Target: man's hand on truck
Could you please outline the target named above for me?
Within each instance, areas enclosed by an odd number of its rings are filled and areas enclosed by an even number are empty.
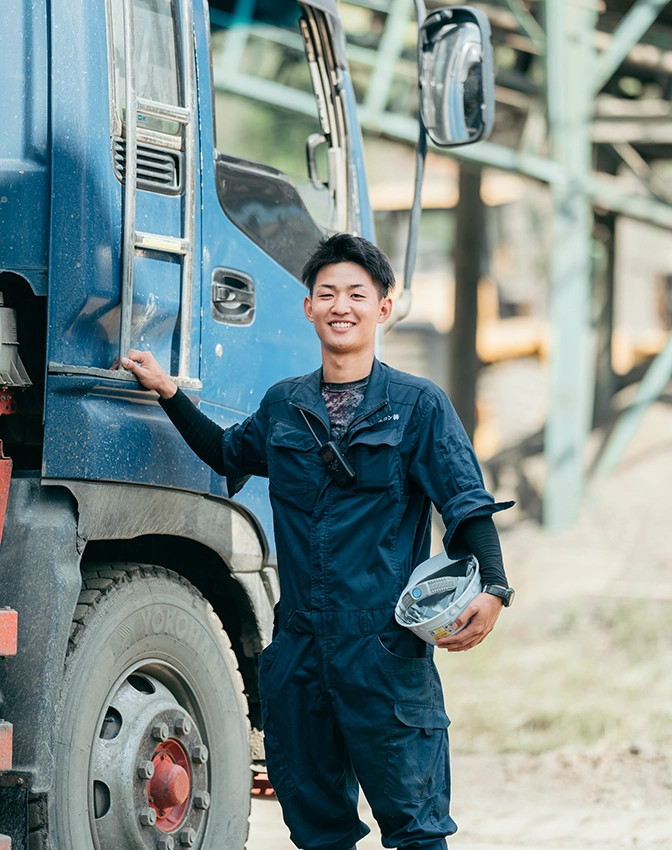
[[[151,352],[130,349],[126,358],[122,358],[121,363],[126,370],[131,371],[145,388],[157,391],[162,398],[167,399],[172,397],[177,391],[177,386],[166,374],[154,357]]]

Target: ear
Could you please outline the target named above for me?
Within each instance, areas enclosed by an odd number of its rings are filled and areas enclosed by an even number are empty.
[[[307,318],[310,322],[314,322],[312,307],[312,301],[309,295],[304,298],[304,312]]]
[[[382,299],[380,303],[379,312],[377,323],[384,324],[389,318],[392,312],[393,306],[393,302],[391,297],[387,296]]]

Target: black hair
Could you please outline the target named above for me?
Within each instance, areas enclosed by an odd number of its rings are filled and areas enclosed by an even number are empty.
[[[366,239],[345,233],[338,233],[320,241],[303,268],[302,280],[312,296],[314,285],[319,272],[328,265],[348,262],[357,264],[368,273],[382,297],[387,297],[395,286],[395,276],[387,256],[378,248]]]

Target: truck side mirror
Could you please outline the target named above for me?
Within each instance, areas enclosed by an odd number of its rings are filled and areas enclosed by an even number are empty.
[[[493,54],[490,39],[490,27],[486,15],[479,10],[467,7],[453,7],[438,10],[428,15],[420,29],[419,55],[420,113],[429,136],[437,145],[445,147],[469,144],[487,138],[492,129],[494,121],[494,87]]]

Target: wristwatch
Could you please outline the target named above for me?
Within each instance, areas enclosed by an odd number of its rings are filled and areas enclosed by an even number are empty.
[[[513,588],[500,586],[501,585],[485,585],[483,588],[483,592],[493,595],[500,598],[504,607],[509,607],[512,605],[515,595]]]

